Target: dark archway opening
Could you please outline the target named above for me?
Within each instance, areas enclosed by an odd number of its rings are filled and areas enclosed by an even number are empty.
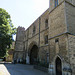
[[[56,75],[62,75],[62,65],[61,60],[58,56],[55,63],[56,63]]]
[[[30,55],[30,64],[37,64],[38,51],[38,47],[35,45],[31,48]]]

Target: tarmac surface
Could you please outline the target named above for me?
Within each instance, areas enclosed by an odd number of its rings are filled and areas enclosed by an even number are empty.
[[[1,62],[0,67],[0,75],[49,75],[49,74],[41,71],[33,68],[33,65],[29,65],[21,64],[12,64],[10,63],[6,64],[8,63],[2,64]]]

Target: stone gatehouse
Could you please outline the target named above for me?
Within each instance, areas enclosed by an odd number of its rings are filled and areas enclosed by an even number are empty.
[[[49,64],[49,73],[52,75],[75,75],[75,0],[50,0],[49,3],[50,1],[49,5],[50,4],[49,8],[38,18],[34,21],[35,22],[31,24],[28,29],[25,30],[23,27],[18,27],[16,37],[16,42],[15,46],[14,59],[18,60],[17,61],[21,59],[22,60],[26,60],[26,63],[29,64],[35,64],[37,61],[41,63],[48,64]]]

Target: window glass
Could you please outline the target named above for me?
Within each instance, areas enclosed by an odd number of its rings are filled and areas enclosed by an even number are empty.
[[[35,26],[33,26],[33,34],[35,34]]]
[[[48,26],[48,19],[46,19],[45,22],[45,28],[49,27]]]
[[[56,43],[60,41],[59,40],[57,37],[55,40]]]
[[[58,4],[58,0],[55,0],[55,8]]]
[[[48,35],[46,35],[45,38],[45,44],[48,44]]]

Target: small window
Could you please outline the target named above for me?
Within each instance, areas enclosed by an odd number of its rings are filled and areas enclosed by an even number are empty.
[[[33,34],[35,34],[35,26],[33,26]]]
[[[26,34],[25,37],[26,39]]]
[[[49,27],[48,26],[48,19],[46,19],[45,22],[45,28]]]
[[[75,58],[75,53],[74,56]]]
[[[55,7],[59,6],[58,5],[58,0],[55,0]]]
[[[48,44],[48,35],[46,35],[45,38],[45,44]]]
[[[59,42],[59,41],[58,37],[56,40],[55,38],[55,42]]]

